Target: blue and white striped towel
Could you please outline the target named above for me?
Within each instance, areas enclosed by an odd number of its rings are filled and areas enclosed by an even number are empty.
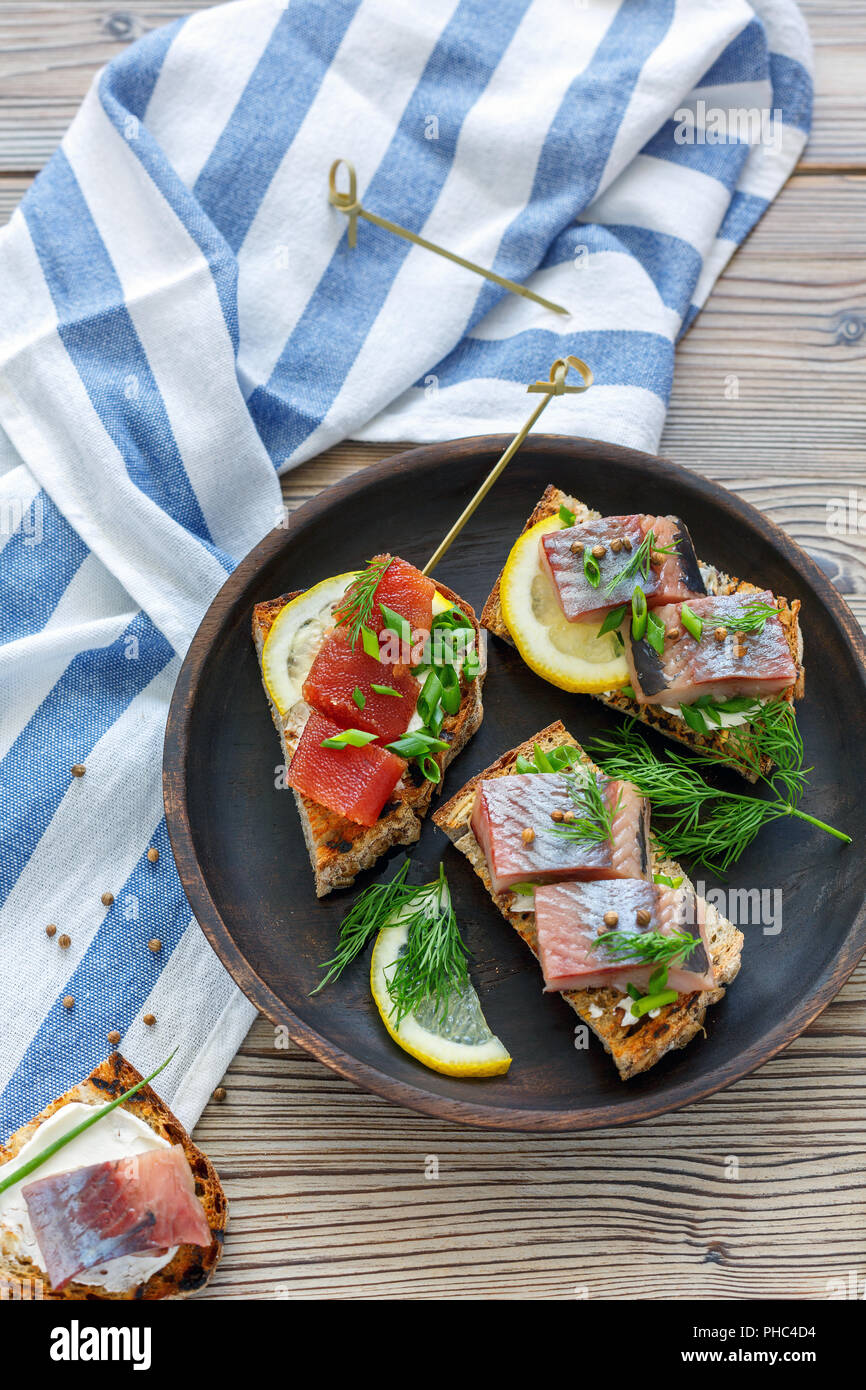
[[[160,1087],[183,1121],[193,1124],[254,1013],[219,965],[190,915],[170,856],[160,798],[160,758],[165,712],[181,659],[203,612],[233,566],[280,517],[278,474],[342,438],[430,440],[515,428],[526,416],[525,384],[567,351],[591,363],[598,383],[588,394],[553,401],[544,426],[654,449],[664,420],[676,338],[699,310],[721,268],[786,179],[807,137],[811,99],[809,41],[792,0],[424,0],[424,5],[380,0],[240,0],[150,34],[100,74],[61,147],[0,238],[0,1135],[15,1127],[104,1056],[110,1029],[143,1071],[180,1048]],[[362,221],[357,249],[348,250],[345,218],[326,203],[327,169],[337,155],[355,162],[363,204],[568,306],[565,320]],[[748,111],[776,113],[749,133]],[[720,141],[717,108],[734,112]]]

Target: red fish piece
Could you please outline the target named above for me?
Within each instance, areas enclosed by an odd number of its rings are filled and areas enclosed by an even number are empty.
[[[638,514],[607,517],[545,534],[540,539],[541,566],[551,579],[564,615],[570,621],[601,622],[607,613],[630,601],[636,586],[643,589],[651,606],[706,593],[687,527],[676,518]],[[629,577],[613,582],[644,541],[651,529],[655,546],[662,548],[675,545],[676,549],[660,557],[657,566],[642,567]],[[594,588],[585,575],[584,557],[598,547],[604,547],[604,554],[594,557],[600,572],[600,583]],[[611,542],[628,544],[616,550],[611,548]]]
[[[631,783],[614,781],[604,784],[604,795],[612,814],[610,840],[578,841],[557,833],[551,813],[575,811],[571,790],[573,784],[566,774],[515,774],[483,780],[477,787],[471,819],[472,830],[487,859],[493,890],[496,894],[521,882],[545,883],[569,879],[641,878],[649,875],[649,804]]]
[[[302,689],[304,699],[317,710],[344,727],[352,727],[377,734],[383,743],[390,742],[404,733],[415,710],[420,687],[417,681],[405,667],[385,665],[363,651],[359,642],[353,650],[344,631],[337,629],[328,635],[316,656]],[[387,686],[397,691],[397,696],[378,693],[371,688],[374,684]],[[353,697],[356,689],[361,691],[363,709]]]
[[[702,623],[701,639],[697,642],[682,624],[682,604],[664,606],[655,610],[666,631],[677,630],[680,634],[674,641],[667,637],[661,655],[644,638],[634,642],[627,624],[624,629],[626,655],[636,699],[640,704],[689,705],[705,695],[720,701],[744,695],[759,699],[782,693],[797,681],[797,671],[781,621],[775,616],[768,617],[762,631],[748,634],[739,643],[736,637],[736,617],[745,613],[753,602],[775,606],[773,595],[768,591],[690,599],[687,606]],[[728,636],[717,641],[716,630],[724,628]]]
[[[713,988],[716,982],[704,922],[703,905],[688,888],[673,890],[642,881],[621,879],[608,882],[572,882],[538,887],[535,892],[535,918],[540,960],[548,992],[609,986],[622,990],[630,983],[645,992],[657,964],[645,962],[636,952],[632,957],[614,954],[605,944],[595,946],[598,936],[613,929],[603,921],[606,913],[617,912],[616,930],[629,936],[653,931],[668,936],[676,932],[689,934],[694,944],[668,965],[667,987],[682,993]],[[635,920],[638,909],[650,914],[648,923],[641,925]]]
[[[212,1237],[205,1214],[195,1192],[194,1178],[181,1146],[174,1146],[72,1170],[29,1183],[21,1190],[52,1286],[59,1291],[75,1276],[121,1256],[167,1249],[177,1245],[210,1246]]]
[[[391,557],[380,581],[375,590],[372,607],[367,625],[373,633],[380,633],[385,626],[385,620],[379,605],[383,604],[408,621],[412,634],[419,633],[412,643],[419,645],[430,632],[432,621],[432,606],[435,589],[435,583],[425,576],[414,566],[399,557]],[[390,558],[386,554],[374,557],[371,564]],[[407,665],[410,657],[406,653]],[[350,588],[347,597],[353,592]]]
[[[407,761],[373,743],[361,747],[323,748],[321,742],[342,732],[340,725],[314,711],[305,725],[288,770],[287,782],[293,789],[356,824],[371,826],[376,822],[384,806],[407,767]]]

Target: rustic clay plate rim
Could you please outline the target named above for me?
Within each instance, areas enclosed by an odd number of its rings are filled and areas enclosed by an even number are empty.
[[[463,459],[502,452],[511,436],[475,436],[411,449],[375,463],[324,489],[291,515],[288,526],[271,531],[234,570],[212,602],[188,650],[173,692],[164,740],[163,791],[169,837],[184,890],[194,914],[214,950],[247,997],[275,1024],[284,1026],[292,1040],[343,1077],[384,1098],[436,1118],[478,1127],[524,1131],[579,1131],[626,1125],[674,1111],[703,1099],[745,1077],[784,1050],[831,1003],[866,951],[866,903],[862,905],[837,953],[808,996],[753,1048],[682,1087],[681,1093],[655,1102],[645,1095],[619,1104],[575,1111],[475,1104],[424,1090],[356,1058],[297,1016],[269,987],[239,949],[210,892],[205,871],[198,858],[188,812],[185,784],[194,694],[218,629],[213,622],[224,617],[261,569],[290,544],[298,527],[393,474],[444,462],[452,452]],[[533,435],[527,447],[554,460],[565,452],[572,460],[583,445],[621,462],[644,461],[656,475],[673,481],[688,478],[688,486],[734,513],[805,574],[842,630],[866,683],[866,638],[849,607],[814,560],[782,528],[736,494],[670,460],[579,436]]]

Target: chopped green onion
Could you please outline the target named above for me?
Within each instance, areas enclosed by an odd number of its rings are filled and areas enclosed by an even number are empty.
[[[599,566],[596,560],[592,555],[590,550],[585,549],[583,559],[583,566],[584,574],[591,587],[598,588],[601,578],[601,574]]]
[[[630,983],[626,985],[626,991],[633,1001],[639,1001],[642,997],[640,990],[634,985]]]
[[[356,686],[353,691],[352,698],[359,710],[363,710],[366,703],[366,698],[360,688],[361,687]],[[374,685],[372,689],[376,688]]]
[[[477,653],[474,649],[469,651],[464,659],[463,666],[463,675],[467,681],[472,681],[477,677],[480,671],[480,659]]]
[[[529,896],[534,894],[536,885],[531,882],[522,882],[511,886],[510,891],[517,896]]]
[[[418,697],[417,711],[424,725],[428,724],[433,715],[438,704],[442,693],[442,686],[440,678],[432,668],[427,675]]]
[[[521,754],[517,758],[515,764],[515,772],[521,774],[532,774],[538,771],[533,762]]]
[[[370,689],[377,694],[385,696],[389,696],[397,698],[404,698],[403,694],[395,689],[389,686],[375,683],[371,683]]]
[[[637,585],[633,592],[631,603],[632,611],[632,618],[631,631],[633,640],[637,641],[644,637],[647,626],[647,602],[645,592]]]
[[[338,734],[322,740],[320,744],[321,747],[342,749],[348,746],[357,747],[363,747],[375,740],[377,734],[350,728],[343,730]]]
[[[407,619],[398,614],[383,603],[378,604],[383,617],[385,627],[397,635],[404,646],[411,647],[411,627]]]
[[[660,655],[664,653],[665,639],[665,626],[653,610],[648,610],[647,615],[646,640],[653,649]]]
[[[668,974],[668,963],[663,961],[650,976],[648,983],[647,992],[651,995],[656,994],[664,990],[667,984]]]
[[[672,889],[676,889],[680,887],[684,880],[683,876],[672,877],[661,873],[655,873],[653,876],[653,882],[658,885],[665,886]]]
[[[575,513],[563,504],[561,504],[558,511],[558,515],[565,528],[573,527],[575,523]]]
[[[434,737],[438,736],[445,718],[445,710],[440,700],[431,714],[424,722],[425,729]]]
[[[434,784],[438,784],[441,780],[441,769],[433,756],[427,755],[420,760],[419,765],[426,780]]]
[[[458,712],[461,701],[461,697],[459,677],[453,666],[445,665],[441,668],[440,677],[442,690],[441,697],[441,702],[448,714],[453,716]]]
[[[694,732],[703,733],[709,732],[709,727],[701,709],[694,705],[681,705],[679,709],[680,714],[684,721]]]
[[[390,751],[405,758],[422,757],[437,751],[444,751],[449,747],[448,743],[420,730],[416,730],[407,733],[385,746]]]
[[[632,699],[635,699],[635,692],[631,684],[627,684],[621,687],[620,686],[618,693],[622,694]]]
[[[360,627],[360,633],[364,652],[369,656],[380,661],[380,655],[379,638],[372,630],[364,626]]]
[[[670,989],[662,992],[641,997],[631,1004],[630,1010],[633,1017],[639,1018],[653,1010],[661,1008],[676,1001],[678,997],[678,991]]]
[[[548,756],[536,741],[533,748],[534,761],[536,768],[539,773],[550,773],[556,771]]]
[[[696,641],[700,642],[702,636],[703,626],[702,620],[684,603],[681,608],[681,620],[683,625]]]
[[[607,614],[597,634],[599,638],[609,632],[617,630],[625,618],[627,606],[624,604],[619,607],[612,610]]]

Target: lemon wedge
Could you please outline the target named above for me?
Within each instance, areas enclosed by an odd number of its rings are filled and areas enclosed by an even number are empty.
[[[287,603],[280,611],[270,630],[263,646],[261,662],[263,679],[267,692],[281,716],[285,717],[302,698],[301,688],[326,631],[333,623],[333,610],[355,578],[355,571],[325,579]]]
[[[561,527],[560,519],[555,516],[541,520],[520,536],[509,554],[500,582],[500,602],[504,621],[523,659],[530,668],[550,683],[567,691],[596,694],[626,685],[630,678],[627,664],[613,632],[598,637],[600,622],[584,623],[568,621],[562,611],[552,582],[541,566],[538,553],[540,536]]]
[[[448,1075],[467,1078],[500,1075],[508,1071],[512,1059],[500,1040],[492,1033],[483,1015],[477,993],[468,979],[460,989],[452,991],[443,1010],[439,1009],[435,997],[424,1001],[396,1025],[391,1011],[393,1002],[388,987],[389,975],[408,940],[408,925],[397,925],[380,929],[372,955],[370,983],[373,997],[383,1022],[390,1035],[401,1048],[431,1069]]]

